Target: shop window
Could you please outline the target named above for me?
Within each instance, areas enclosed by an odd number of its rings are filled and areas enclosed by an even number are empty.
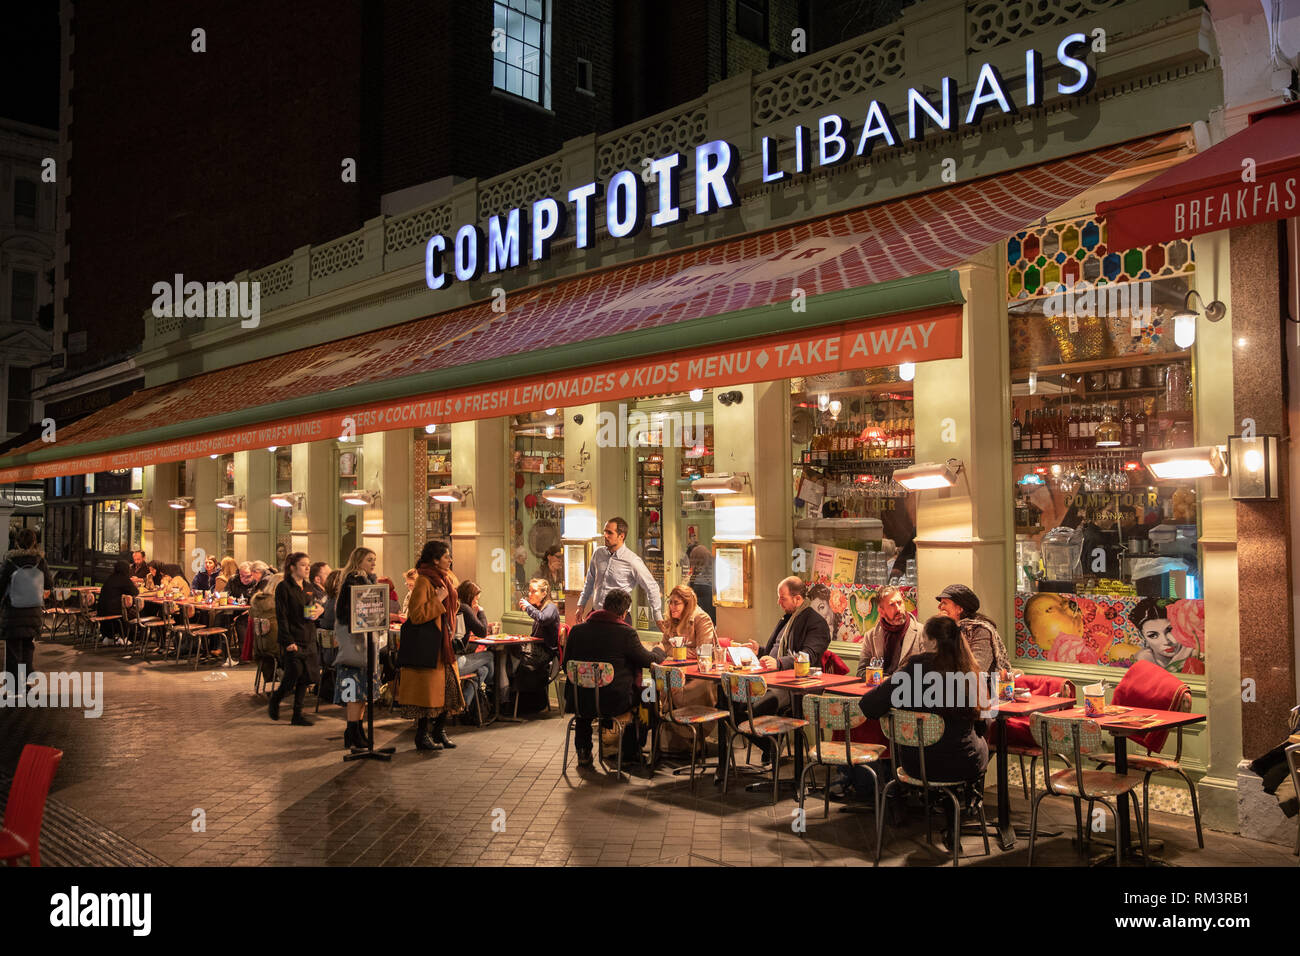
[[[663,597],[679,583],[693,587],[700,606],[715,618],[711,551],[716,529],[715,501],[693,490],[691,482],[716,470],[711,393],[706,392],[697,400],[683,393],[639,402],[628,412],[626,440],[632,453],[635,505],[626,544],[640,556],[659,585]],[[636,626],[649,630],[653,619],[639,591],[636,595]]]
[[[11,281],[11,305],[10,312],[11,320],[15,322],[31,323],[35,321],[36,315],[36,273],[16,269],[12,272]]]
[[[1181,306],[1194,277],[1190,243],[1180,240],[1129,251],[1106,248],[1104,227],[1082,218],[1028,231],[1009,239],[1007,259],[1022,281],[1010,283],[1008,310],[1011,335],[1013,499],[1016,539],[1015,651],[1021,660],[1123,667],[1144,659],[1181,674],[1204,673],[1203,615],[1196,482],[1156,482],[1142,464],[1143,451],[1194,446],[1192,354],[1175,343],[1171,316]],[[1035,272],[1042,259],[1054,263],[1063,254],[1082,264],[1082,270]]]
[[[812,584],[813,605],[828,619],[834,639],[858,644],[876,622],[875,594],[886,585],[902,586],[908,610],[915,610],[916,559],[916,497],[892,480],[894,470],[914,464],[914,409],[911,383],[902,381],[896,368],[881,368],[791,379],[791,444],[794,479],[794,514],[795,572]]]
[[[273,519],[276,541],[277,570],[282,569],[287,556],[292,550],[292,523],[293,509],[271,505],[274,515]],[[292,452],[290,448],[278,448],[274,453],[273,491],[277,493],[285,493],[293,491]]]
[[[452,482],[452,446],[450,428],[442,425],[430,433],[424,428],[417,431],[417,454],[423,456],[427,491],[432,492],[439,488],[449,486]],[[438,501],[426,494],[424,524],[426,541],[439,540],[451,545],[453,503]]]
[[[37,213],[37,186],[34,181],[22,178],[14,180],[14,217],[16,225],[31,227],[35,225]]]
[[[218,508],[217,513],[218,553],[222,557],[234,557],[234,533],[235,511]],[[235,461],[233,453],[219,456],[217,460],[219,498],[235,494]]]
[[[511,419],[511,474],[508,483],[508,514],[511,525],[511,574],[512,604],[527,594],[527,582],[534,577],[545,577],[552,582],[551,594],[563,613],[563,575],[547,569],[547,552],[560,547],[564,528],[565,506],[543,500],[542,491],[565,481],[564,432],[564,408],[515,416]]]
[[[366,491],[360,483],[362,474],[362,450],[360,441],[352,442],[339,442],[336,447],[335,462],[338,487],[338,511],[337,516],[339,532],[338,567],[343,567],[354,549],[361,545],[365,506],[350,504],[343,500],[342,493],[352,491]]]
[[[550,108],[550,46],[551,30],[549,14],[549,0],[506,0],[494,3],[493,56],[493,87]]]

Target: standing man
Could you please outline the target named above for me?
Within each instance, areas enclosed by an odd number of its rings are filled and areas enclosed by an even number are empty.
[[[604,607],[605,597],[613,590],[626,590],[630,595],[638,584],[645,594],[654,624],[659,627],[663,620],[662,598],[658,585],[641,558],[624,545],[629,525],[622,517],[614,517],[607,521],[603,531],[604,547],[596,549],[587,572],[583,589],[578,602],[577,620],[580,624],[586,617],[586,610],[590,602],[598,608]],[[630,612],[624,617],[627,623],[631,623]]]

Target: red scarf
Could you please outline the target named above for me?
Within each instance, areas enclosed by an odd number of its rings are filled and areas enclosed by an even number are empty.
[[[454,659],[452,639],[455,629],[454,625],[455,617],[459,610],[459,603],[455,588],[447,574],[435,565],[419,564],[416,569],[419,574],[427,579],[435,592],[440,587],[446,590],[447,596],[444,600],[444,613],[441,620],[442,640],[442,660],[449,665]]]

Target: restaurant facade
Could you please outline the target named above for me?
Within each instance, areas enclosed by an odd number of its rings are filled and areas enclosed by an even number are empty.
[[[970,584],[1022,670],[1114,685],[1134,660],[1149,660],[1180,676],[1208,721],[1187,731],[1183,762],[1195,775],[1206,825],[1239,829],[1238,762],[1275,745],[1297,696],[1288,451],[1266,438],[1288,434],[1282,313],[1293,256],[1285,180],[1239,223],[1201,205],[1156,234],[1117,241],[1138,191],[1205,159],[1247,120],[1225,109],[1224,67],[1210,10],[1183,0],[1092,0],[1046,4],[1032,22],[973,0],[929,0],[890,27],[768,73],[731,76],[702,98],[623,130],[570,140],[560,152],[493,180],[463,182],[442,199],[233,278],[261,284],[258,323],[214,315],[207,289],[177,291],[196,307],[145,313],[144,389],[0,461],[0,481],[45,480],[47,548],[57,547],[58,521],[79,522],[189,568],[209,553],[272,562],[297,549],[337,567],[356,544],[375,549],[384,574],[397,581],[429,538],[451,542],[457,575],[477,581],[488,616],[526,628],[515,607],[528,578],[548,575],[569,619],[603,521],[619,514],[663,592],[686,580],[711,596],[722,635],[764,641],[777,619],[776,583],[792,572],[818,583],[813,603],[831,622],[834,651],[853,666],[881,585],[899,583],[922,620],[945,584]],[[1263,498],[1242,489],[1248,469],[1160,480],[1158,474],[1258,436],[1268,466]],[[131,476],[112,498],[86,491],[103,474]],[[657,638],[642,594],[634,610],[645,640]]]

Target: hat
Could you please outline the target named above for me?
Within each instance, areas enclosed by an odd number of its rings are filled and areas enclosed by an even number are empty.
[[[968,587],[960,584],[954,584],[948,586],[941,591],[936,600],[948,599],[958,606],[968,615],[978,612],[980,605],[979,597]]]

